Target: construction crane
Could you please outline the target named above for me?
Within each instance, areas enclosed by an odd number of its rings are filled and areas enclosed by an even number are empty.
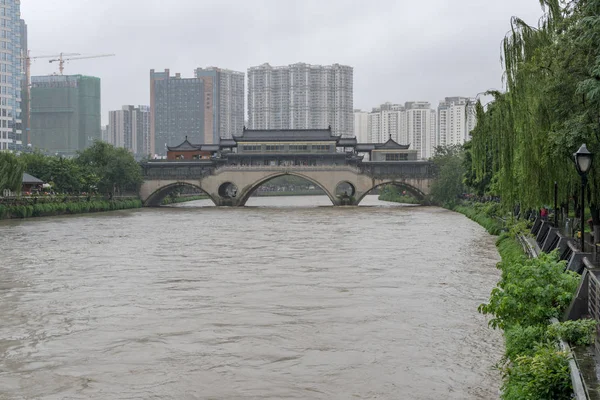
[[[26,57],[19,57],[25,60],[25,69],[27,88],[27,116],[26,127],[25,127],[27,135],[27,144],[31,144],[31,139],[30,135],[31,129],[31,118],[30,120],[31,112],[31,66],[32,60],[45,58],[49,58],[58,57],[62,59],[65,56],[77,56],[81,54],[77,53],[61,53],[57,55],[51,55],[30,57],[32,52],[28,51]]]
[[[65,62],[73,60],[92,59],[92,58],[111,57],[116,55],[114,54],[106,54],[89,56],[79,57],[63,58],[64,54],[61,54],[59,58],[55,59],[49,60],[49,63],[58,62],[59,62],[59,67],[60,75],[63,75]]]

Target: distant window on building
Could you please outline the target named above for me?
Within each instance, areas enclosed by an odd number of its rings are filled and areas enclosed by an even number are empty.
[[[406,154],[386,154],[386,161],[403,161],[408,159],[408,155]]]
[[[330,147],[329,145],[313,145],[312,148],[313,150],[321,152],[328,151],[329,151]]]

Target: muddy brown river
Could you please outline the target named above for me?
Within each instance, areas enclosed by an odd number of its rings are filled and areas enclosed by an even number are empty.
[[[291,198],[252,198],[244,209],[205,208],[207,201],[191,202],[182,206],[74,216],[0,222],[0,399],[428,399],[497,399],[500,377],[493,365],[501,359],[502,339],[476,310],[499,279],[494,238],[464,216],[437,208],[407,207],[367,198],[362,207],[332,208],[327,197],[299,197]]]

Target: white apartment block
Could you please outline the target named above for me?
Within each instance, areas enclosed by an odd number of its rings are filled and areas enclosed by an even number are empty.
[[[391,138],[395,141],[401,144],[407,144],[406,123],[406,114],[404,106],[387,102],[378,107],[373,109],[369,116],[368,124],[369,134],[369,143],[384,143]]]
[[[144,106],[135,107],[131,105],[122,106],[122,110],[112,111],[109,112],[109,122],[107,136],[107,142],[117,147],[125,148],[134,154],[141,156],[151,155],[150,122],[150,106]]]
[[[356,109],[354,112],[354,135],[356,138],[358,143],[370,143],[369,124],[369,112],[364,111]]]
[[[26,38],[26,24],[20,18],[20,0],[4,0],[0,2],[1,19],[2,23],[0,29],[2,36],[2,47],[0,51],[0,126],[0,150],[18,150],[27,144],[27,137],[23,138],[22,120],[21,118],[22,86],[25,82],[25,65],[26,49],[22,47]]]
[[[444,146],[447,145],[460,145],[471,139],[470,132],[474,129],[476,124],[475,105],[475,100],[465,97],[447,97],[444,101],[440,101],[438,108],[438,132],[437,139],[438,145]]]
[[[275,67],[266,64],[248,69],[248,129],[323,129],[331,126],[333,134],[351,138],[354,134],[353,91],[353,67],[336,64],[325,66],[300,63],[287,66]]]
[[[435,111],[431,109],[430,103],[426,102],[407,102],[405,105],[406,112],[408,141],[412,150],[417,150],[419,159],[427,159],[431,157],[435,145],[436,127]]]

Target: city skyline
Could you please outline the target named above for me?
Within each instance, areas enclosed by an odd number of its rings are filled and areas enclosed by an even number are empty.
[[[237,71],[246,71],[248,67],[268,62],[272,65],[287,65],[299,62],[325,65],[338,63],[354,67],[354,108],[369,109],[387,99],[403,98],[427,101],[434,104],[452,92],[471,97],[488,89],[501,89],[500,39],[509,29],[510,16],[516,15],[534,25],[542,14],[539,3],[514,0],[499,4],[470,0],[449,6],[442,2],[434,4],[414,4],[406,2],[390,2],[379,10],[370,9],[365,2],[355,2],[351,7],[344,2],[319,3],[310,1],[292,6],[269,1],[263,1],[264,10],[251,18],[246,17],[254,6],[242,2],[230,1],[199,5],[195,2],[179,0],[176,7],[160,7],[158,3],[136,1],[120,2],[111,1],[79,3],[58,0],[51,4],[44,1],[32,0],[22,4],[22,15],[29,27],[29,45],[33,56],[75,51],[84,55],[114,53],[118,57],[90,60],[83,60],[67,64],[65,74],[81,74],[101,77],[103,97],[102,114],[103,124],[108,124],[108,111],[117,110],[124,104],[147,104],[149,96],[146,74],[149,69],[162,70],[166,67],[190,77],[198,66],[215,65]],[[32,63],[32,75],[50,74],[57,71],[56,65],[38,59]],[[185,37],[200,37],[218,32],[211,41],[203,42],[201,55],[194,51],[195,45]],[[152,50],[134,44],[134,36],[127,34],[133,29],[153,45]],[[108,31],[101,19],[87,20],[90,14],[112,16],[114,28]],[[178,20],[177,30],[156,29],[167,25]],[[230,31],[244,31],[242,41]],[[115,14],[109,13],[117,3],[121,12]],[[59,30],[50,29],[50,25],[67,27]],[[423,21],[428,21],[428,30],[422,30]],[[60,10],[66,7],[71,11],[67,15]],[[417,35],[420,40],[404,40]],[[276,30],[280,33],[276,37],[271,34]]]

